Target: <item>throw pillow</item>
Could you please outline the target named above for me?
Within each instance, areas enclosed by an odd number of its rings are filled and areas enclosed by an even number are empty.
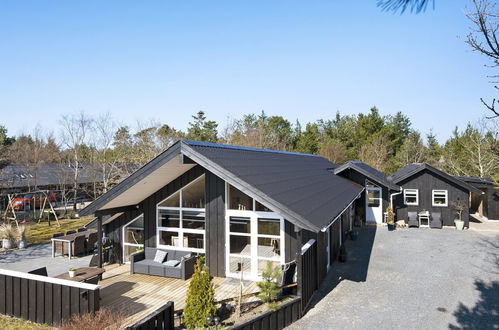
[[[168,266],[172,267],[176,267],[179,263],[180,265],[180,261],[176,260],[169,260],[165,262],[162,264]]]
[[[164,261],[167,257],[168,253],[167,251],[157,250],[155,255],[154,262],[163,263]]]

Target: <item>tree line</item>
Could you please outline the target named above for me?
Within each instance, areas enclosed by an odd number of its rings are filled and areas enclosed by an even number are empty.
[[[65,163],[73,169],[73,188],[76,199],[77,180],[83,164],[91,166],[99,185],[93,187],[94,198],[105,192],[113,185],[169,147],[177,140],[183,138],[194,140],[314,154],[318,154],[337,164],[350,160],[360,160],[385,173],[390,174],[411,163],[426,162],[451,174],[499,179],[499,152],[498,143],[499,121],[495,119],[484,119],[460,129],[456,127],[452,135],[444,143],[440,143],[432,131],[423,134],[413,127],[409,118],[401,112],[391,115],[382,116],[377,108],[373,106],[367,114],[343,115],[338,112],[332,119],[323,119],[303,125],[299,122],[292,122],[282,116],[268,115],[264,112],[248,114],[231,119],[223,128],[214,120],[209,120],[204,112],[200,111],[193,116],[185,131],[160,123],[139,124],[135,127],[119,124],[109,113],[94,118],[82,112],[63,116],[59,122],[60,134],[43,134],[42,127],[37,127],[32,134],[22,134],[18,136],[9,136],[5,127],[0,125],[0,158],[3,164],[21,164],[34,171],[42,163]]]

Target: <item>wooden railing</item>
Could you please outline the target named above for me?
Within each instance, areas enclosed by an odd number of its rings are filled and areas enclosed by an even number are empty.
[[[72,281],[8,270],[0,269],[0,313],[32,321],[38,323],[56,325],[62,321],[70,319],[73,315],[80,314],[91,313],[99,310],[99,304],[100,286]]]
[[[279,330],[284,328],[301,318],[301,297],[295,297],[289,302],[285,303],[276,310],[266,312],[241,324],[239,324],[231,328],[231,330],[247,330],[262,329]]]
[[[318,289],[317,258],[317,244],[314,239],[310,239],[302,248],[298,263],[297,262],[298,293],[301,298],[302,307],[301,312],[305,311],[309,304],[314,293]]]
[[[135,324],[126,328],[128,330],[134,329],[145,330],[152,329],[167,330],[174,329],[174,304],[171,300],[163,306],[151,314],[146,317]]]

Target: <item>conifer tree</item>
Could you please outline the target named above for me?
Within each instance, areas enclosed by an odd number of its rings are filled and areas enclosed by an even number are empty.
[[[212,281],[212,277],[208,272],[208,267],[203,264],[201,259],[199,257],[195,266],[195,270],[190,284],[188,289],[186,305],[184,312],[184,323],[186,327],[190,329],[195,328],[201,328],[209,326],[207,319],[208,316],[212,318],[215,316],[216,308],[214,300],[214,290]]]

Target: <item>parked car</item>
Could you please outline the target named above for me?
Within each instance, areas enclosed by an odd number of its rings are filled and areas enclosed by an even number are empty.
[[[21,197],[17,197],[12,200],[14,210],[19,211],[27,211],[31,209],[38,209],[42,207],[44,202],[45,196],[43,193],[28,193]],[[51,191],[48,194],[48,198],[50,202],[56,202],[56,194]]]

